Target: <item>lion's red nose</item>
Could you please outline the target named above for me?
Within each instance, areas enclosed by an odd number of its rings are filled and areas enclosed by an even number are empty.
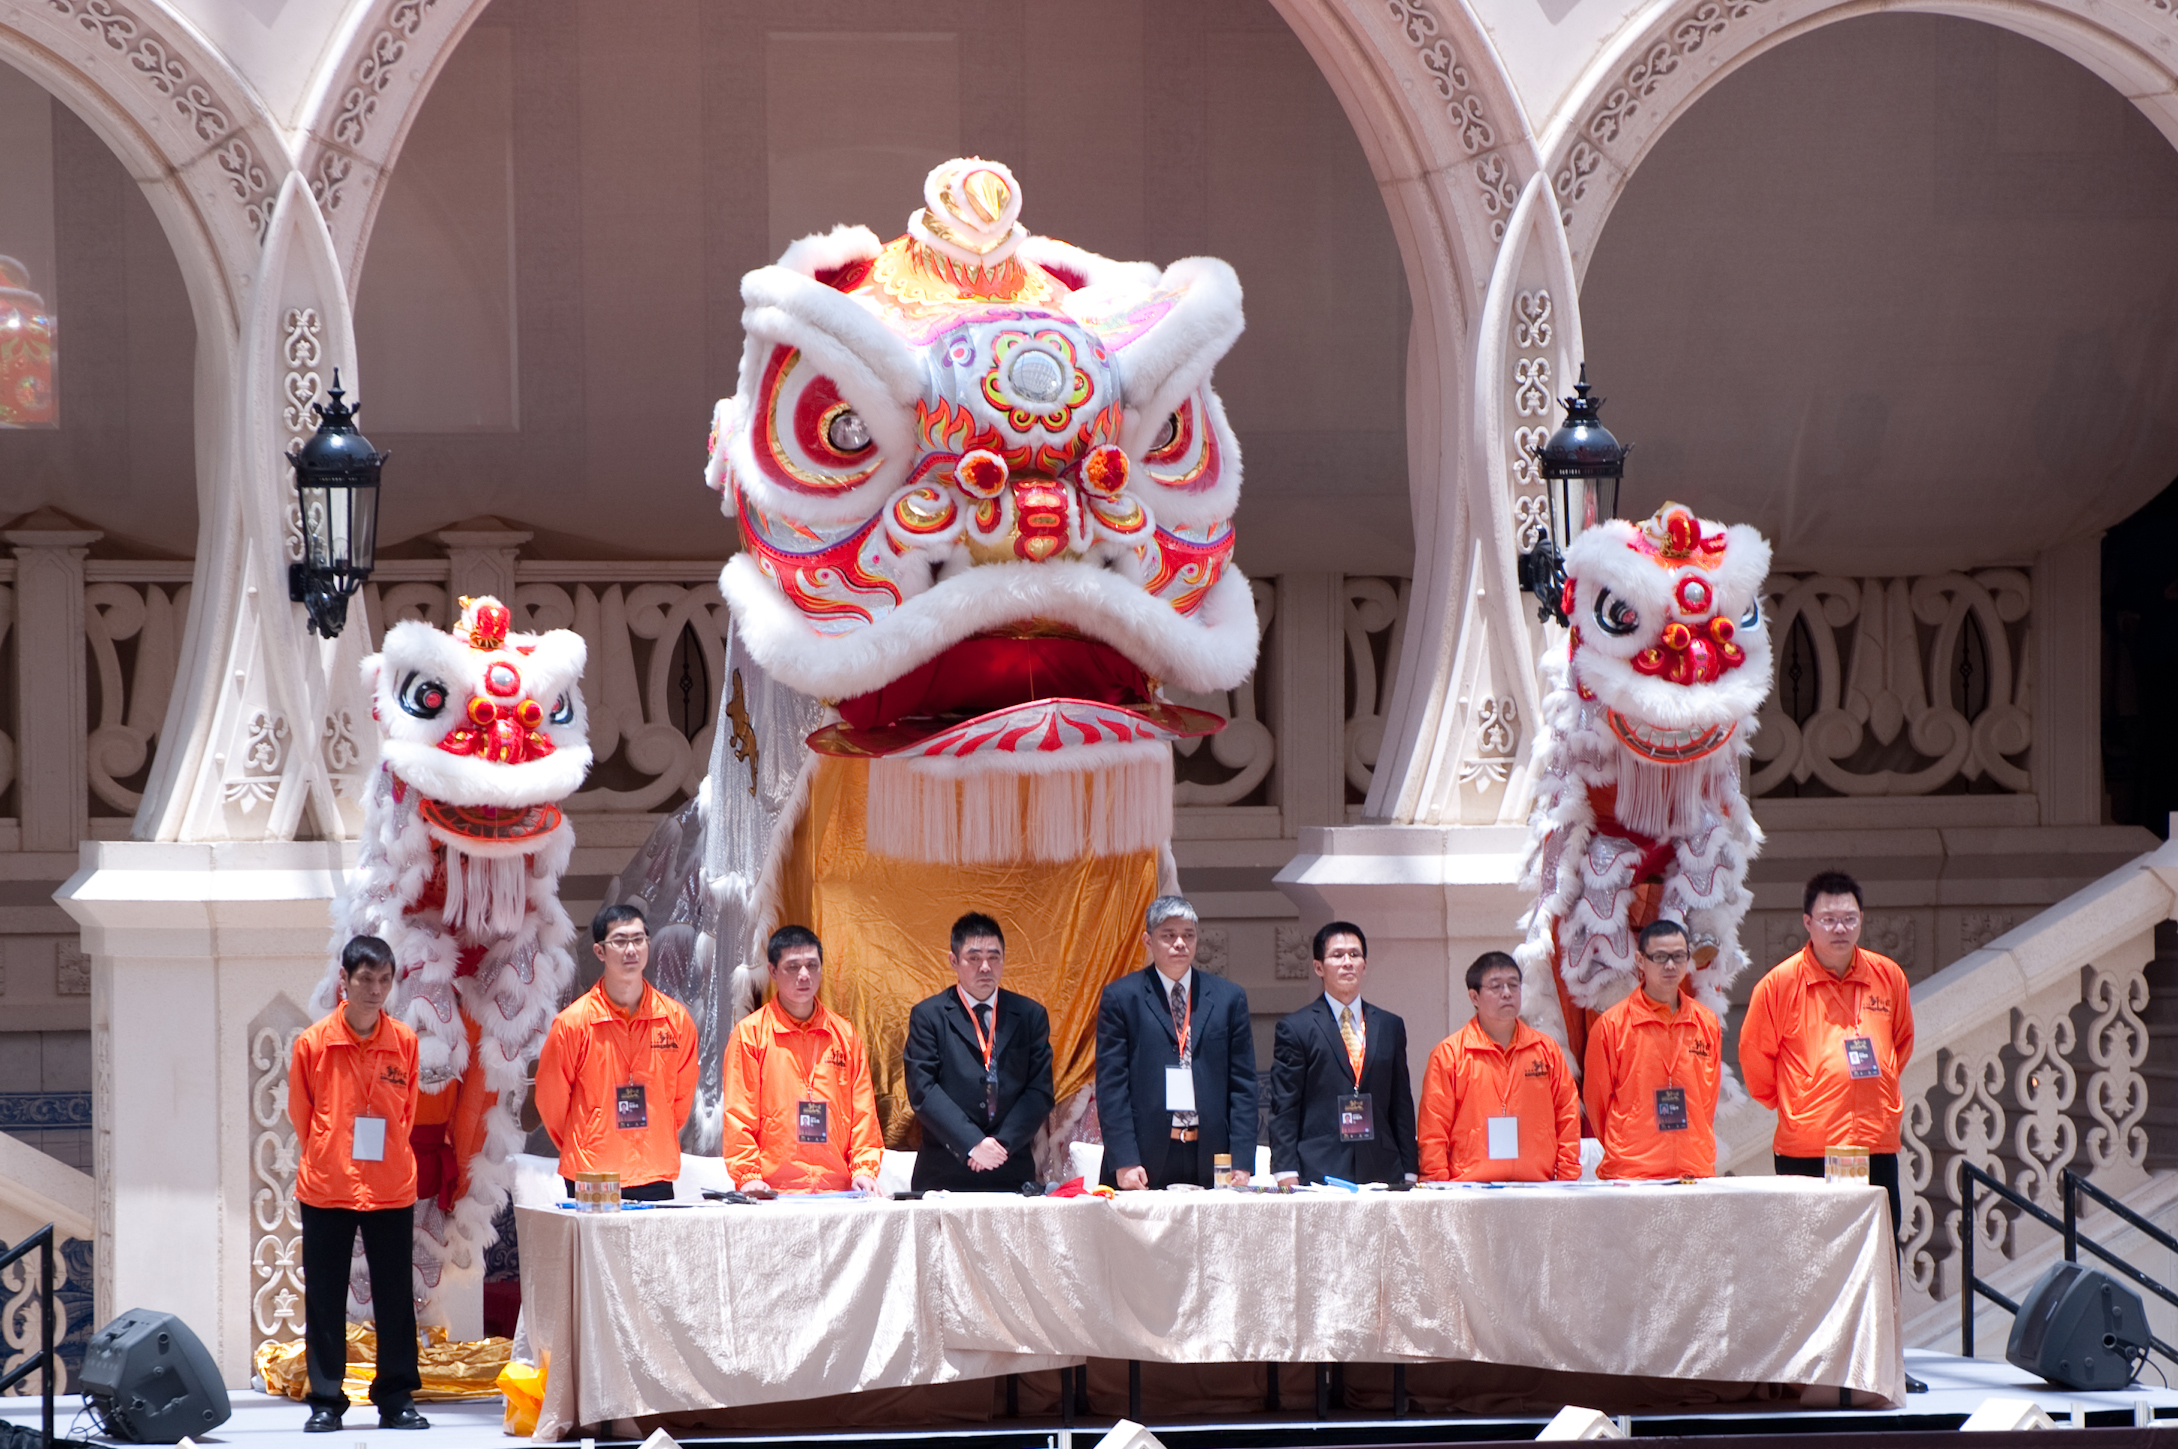
[[[517,764],[551,755],[554,749],[552,740],[540,730],[545,713],[535,700],[526,698],[515,704],[501,704],[477,695],[471,698],[465,712],[470,724],[450,731],[439,743],[439,748],[451,754],[480,758],[493,763]]]

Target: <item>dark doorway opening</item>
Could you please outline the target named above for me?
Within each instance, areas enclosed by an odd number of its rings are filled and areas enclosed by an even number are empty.
[[[2178,724],[2178,481],[2107,533],[2103,542],[2101,580],[2102,642],[2102,747],[2107,822],[2144,826],[2160,838],[2168,838],[2171,811],[2178,810],[2178,748],[2173,748],[2174,724]]]

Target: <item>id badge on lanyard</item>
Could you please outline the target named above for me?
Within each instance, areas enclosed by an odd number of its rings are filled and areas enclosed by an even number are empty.
[[[1358,1092],[1340,1095],[1337,1103],[1340,1140],[1350,1142],[1373,1141],[1373,1100],[1369,1095]]]
[[[1673,1132],[1686,1130],[1689,1126],[1685,1089],[1676,1085],[1655,1089],[1656,1128],[1660,1132]]]
[[[1843,1042],[1846,1062],[1850,1077],[1854,1079],[1867,1079],[1881,1076],[1881,1066],[1870,1036],[1858,1035],[1845,1038]]]
[[[617,1087],[615,1095],[615,1123],[618,1130],[639,1130],[647,1127],[647,1112],[646,1089],[643,1084],[628,1084]]]
[[[1191,1065],[1165,1067],[1166,1097],[1166,1111],[1171,1112],[1197,1110],[1194,1082]]]
[[[1519,1141],[1519,1118],[1507,1115],[1487,1118],[1487,1141],[1488,1159],[1494,1161],[1516,1160],[1520,1156]]]
[[[359,1115],[354,1119],[351,1160],[358,1162],[381,1162],[385,1157],[387,1118],[376,1116]]]
[[[797,1134],[800,1143],[824,1143],[828,1141],[828,1103],[821,1100],[803,1100],[796,1103]]]

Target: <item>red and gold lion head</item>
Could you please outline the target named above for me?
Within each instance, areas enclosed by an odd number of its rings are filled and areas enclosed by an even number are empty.
[[[1226,263],[1195,257],[1165,268],[1112,261],[1021,228],[1019,184],[1002,164],[966,158],[936,168],[906,234],[887,245],[859,226],[804,240],[744,279],[746,345],[738,394],[716,408],[708,478],[738,522],[745,547],[720,580],[749,653],[777,680],[840,705],[841,721],[811,738],[818,750],[847,755],[936,757],[1159,740],[1216,729],[1216,717],[1163,702],[1159,682],[1201,692],[1233,688],[1253,668],[1257,635],[1248,584],[1231,565],[1241,457],[1209,375],[1243,328],[1239,285]]]

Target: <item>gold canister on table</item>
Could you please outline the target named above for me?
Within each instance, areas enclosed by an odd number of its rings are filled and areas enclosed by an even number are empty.
[[[614,1172],[587,1172],[574,1175],[577,1210],[583,1212],[615,1212],[621,1208],[620,1186],[618,1174]]]
[[[1218,1188],[1229,1188],[1232,1184],[1233,1169],[1231,1153],[1220,1153],[1213,1156],[1213,1187]]]
[[[1832,1144],[1825,1151],[1825,1178],[1828,1183],[1864,1186],[1870,1185],[1870,1153],[1868,1148]]]

